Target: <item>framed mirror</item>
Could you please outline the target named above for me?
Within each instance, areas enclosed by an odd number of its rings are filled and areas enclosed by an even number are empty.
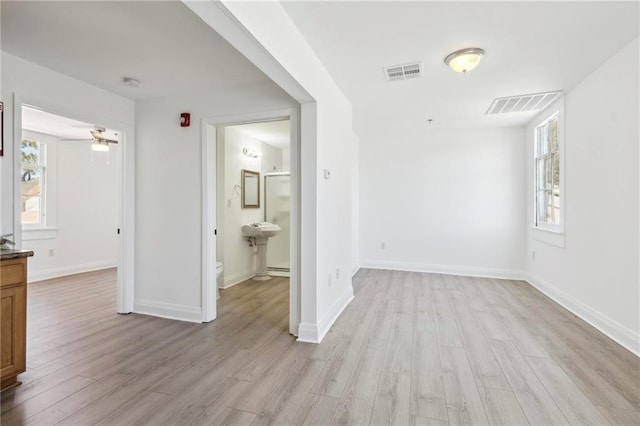
[[[241,195],[242,201],[242,208],[260,208],[260,173],[253,171],[243,169],[241,177],[242,187]]]

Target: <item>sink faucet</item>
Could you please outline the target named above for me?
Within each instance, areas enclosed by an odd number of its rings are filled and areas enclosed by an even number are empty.
[[[11,233],[7,234],[5,234],[0,236],[0,245],[4,245],[7,244],[13,246],[15,246],[15,242],[14,242],[6,237],[12,237],[14,235]]]

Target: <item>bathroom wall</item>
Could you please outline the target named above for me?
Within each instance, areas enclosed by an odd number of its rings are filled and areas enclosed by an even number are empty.
[[[261,142],[261,151],[263,155],[261,159],[261,197],[264,201],[264,191],[262,191],[262,185],[264,181],[263,177],[265,173],[267,173],[283,171],[283,150],[276,147],[268,144],[264,142]],[[265,204],[261,203],[261,207]]]
[[[99,153],[91,151],[89,143],[60,141],[57,137],[24,130],[23,138],[45,142],[47,146],[46,207],[46,229],[23,230],[23,247],[34,251],[34,256],[28,263],[29,280],[34,281],[117,266],[118,242],[116,233],[118,214],[118,186],[117,161],[119,157],[117,145],[112,145],[109,153]]]
[[[224,242],[224,253],[222,258],[224,263],[224,288],[231,286],[254,276],[255,270],[256,252],[255,247],[249,247],[247,239],[242,236],[241,227],[246,223],[264,221],[264,173],[282,169],[282,150],[267,144],[244,134],[235,125],[224,128],[224,200],[217,200],[224,203],[224,226],[218,229],[223,236]],[[243,169],[260,172],[260,208],[241,208],[241,173]],[[248,157],[241,152],[244,147],[250,148],[262,153],[263,157],[255,158]]]

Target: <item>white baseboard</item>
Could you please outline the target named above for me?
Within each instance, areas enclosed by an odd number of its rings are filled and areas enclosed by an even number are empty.
[[[414,272],[434,273],[452,275],[505,279],[524,280],[526,276],[523,270],[487,268],[472,267],[449,265],[440,265],[417,263],[387,261],[361,260],[360,265],[361,268],[384,269]]]
[[[28,271],[28,282],[35,282],[71,275],[88,272],[117,267],[117,261],[101,261],[97,262],[93,262],[80,265],[76,265],[61,267],[46,269],[38,271]]]
[[[300,323],[298,330],[298,336],[297,341],[301,342],[312,343],[320,343],[318,338],[319,334],[318,332],[318,328],[316,324],[308,323]]]
[[[192,306],[175,304],[145,300],[136,299],[134,302],[133,313],[143,314],[165,318],[190,322],[201,323],[202,321],[202,313],[201,308]]]
[[[320,343],[331,327],[344,310],[354,298],[353,288],[350,284],[347,289],[331,308],[324,317],[320,320],[318,324],[305,323],[301,323],[298,330],[298,341],[312,343]]]
[[[537,277],[530,276],[525,280],[531,285],[565,308],[585,321],[636,355],[640,357],[640,335],[613,320],[607,316],[583,303],[559,289],[555,286]]]
[[[254,277],[256,273],[252,272],[242,272],[229,275],[225,275],[224,280],[224,286],[220,289],[227,289],[235,285],[245,281]]]
[[[354,267],[352,271],[352,278],[356,275],[361,268],[358,264],[357,266]]]

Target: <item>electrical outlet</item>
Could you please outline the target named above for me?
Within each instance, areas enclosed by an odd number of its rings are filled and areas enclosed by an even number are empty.
[[[49,249],[48,254],[49,257],[54,257],[55,255],[55,249]]]
[[[384,250],[386,249],[386,244],[383,240],[381,243],[381,249]]]
[[[332,281],[332,276],[330,273],[328,276],[328,286],[331,287]]]
[[[336,280],[338,280],[340,276],[340,270],[338,267],[336,270]]]

